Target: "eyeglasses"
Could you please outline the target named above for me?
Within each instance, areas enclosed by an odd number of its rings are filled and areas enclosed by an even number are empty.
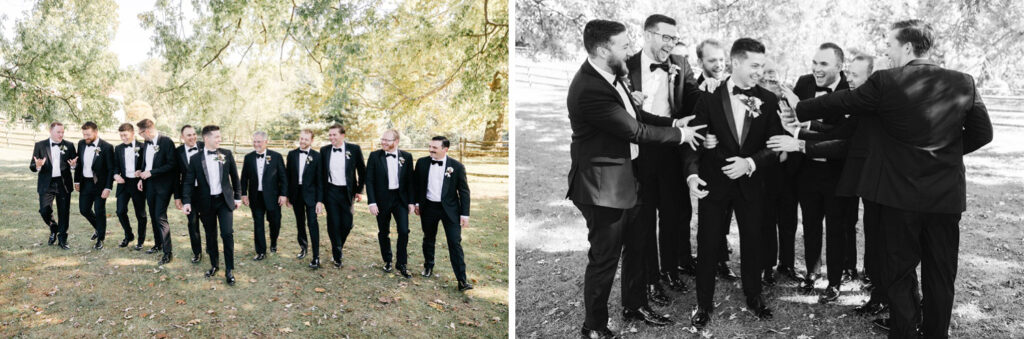
[[[660,35],[662,39],[663,42],[671,43],[675,43],[679,41],[679,37],[660,33],[652,31],[648,31],[648,32],[653,34]]]

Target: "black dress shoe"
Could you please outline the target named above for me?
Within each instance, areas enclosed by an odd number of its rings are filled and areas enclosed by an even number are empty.
[[[813,293],[814,287],[816,281],[821,275],[815,273],[811,273],[806,276],[801,283],[800,288],[800,292],[804,294],[809,294]]]
[[[861,290],[869,292],[873,290],[875,288],[874,284],[869,282],[861,286]]]
[[[848,269],[844,270],[843,279],[844,282],[859,280],[860,279],[860,275],[857,269],[853,268],[852,269]]]
[[[260,261],[264,259],[265,259],[265,254],[261,253],[259,253],[252,259],[255,261]]]
[[[763,271],[762,283],[763,285],[768,287],[775,286],[777,282],[775,276],[775,270],[771,268],[768,268]]]
[[[861,274],[861,280],[862,284],[867,285],[872,284],[872,282],[868,274]]]
[[[48,240],[48,245],[49,245],[53,246],[57,239],[57,234],[55,233],[50,233]]]
[[[855,314],[866,316],[873,316],[878,315],[888,310],[888,303],[878,302],[874,300],[870,300],[862,305],[854,308],[853,310]]]
[[[678,273],[682,275],[686,275],[695,276],[696,274],[696,269],[694,263],[696,259],[692,259],[690,263],[682,265],[677,266]]]
[[[702,329],[707,326],[711,319],[710,313],[706,310],[699,308],[697,308],[691,316],[691,325],[698,329]]]
[[[818,302],[823,304],[831,302],[837,301],[840,295],[840,290],[838,285],[829,285],[822,294],[819,298]]]
[[[132,239],[126,238],[119,244],[119,247],[123,248],[128,246]]]
[[[162,248],[154,246],[145,252],[147,254],[151,254],[156,253],[162,251]]]
[[[305,257],[307,253],[307,249],[306,248],[302,248],[300,252],[297,256],[298,259],[301,259]]]
[[[133,250],[137,251],[141,251],[142,247],[143,248],[142,244],[137,244],[137,245],[132,247]]]
[[[168,254],[164,254],[159,262],[159,265],[161,265],[169,263],[173,260],[173,255],[169,253]]]
[[[272,245],[270,248],[270,252],[272,253],[276,253],[277,251],[276,245]]]
[[[737,281],[740,277],[734,273],[725,261],[723,261],[718,264],[717,272],[718,276],[729,281]]]
[[[98,250],[102,249],[103,247],[103,240],[97,240],[96,244],[94,246],[95,249]]]
[[[773,316],[772,312],[767,306],[764,301],[763,296],[747,297],[747,308],[757,317],[762,320],[771,319]]]
[[[61,249],[68,250],[70,249],[69,245],[66,243],[59,243],[59,246]]]
[[[623,310],[623,317],[626,322],[640,320],[651,326],[665,326],[672,325],[674,322],[670,319],[664,316],[658,314],[653,310],[646,306],[634,310],[626,309]]]
[[[335,259],[337,260],[333,260],[333,265],[337,268],[341,268],[343,266],[342,261],[341,259]]]
[[[233,275],[231,270],[226,270],[225,275],[227,284],[233,286],[235,283],[235,279]]]
[[[793,267],[784,267],[780,266],[777,271],[783,276],[795,281],[799,281],[803,279],[800,276]]]
[[[874,326],[886,331],[890,331],[890,318],[881,318],[871,321]]]
[[[663,273],[662,277],[669,289],[677,292],[681,292],[685,293],[688,289],[685,283],[679,278],[677,274],[671,273]]]
[[[309,268],[314,269],[319,269],[320,267],[320,260],[317,258],[315,258],[310,262],[309,267]]]
[[[393,267],[391,262],[386,262],[384,266],[383,267],[383,271],[389,273],[393,271]]]
[[[424,277],[431,277],[433,274],[432,267],[425,267],[424,271],[420,274]]]
[[[586,339],[613,339],[620,337],[607,328],[597,329],[588,329],[585,325],[581,329],[581,338]]]
[[[401,275],[405,278],[411,278],[411,276],[408,271],[405,267],[399,267],[398,270]]]
[[[655,282],[655,283],[647,285],[647,297],[648,301],[656,305],[661,306],[666,306],[670,304],[671,298],[665,294],[664,290],[659,283]]]
[[[218,270],[218,267],[214,266],[213,266],[203,275],[208,278],[214,276]]]
[[[192,263],[199,263],[201,260],[202,255],[200,254],[194,254],[191,260]]]
[[[464,291],[473,289],[473,286],[467,282],[463,281],[458,281],[458,291],[462,292]]]
[[[96,240],[98,237],[98,235],[95,231],[91,236],[90,240]]]

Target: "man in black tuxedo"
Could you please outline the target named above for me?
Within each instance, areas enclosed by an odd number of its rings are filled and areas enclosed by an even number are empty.
[[[804,232],[804,244],[807,273],[801,285],[801,292],[812,294],[816,280],[820,277],[823,229],[827,247],[826,258],[828,285],[819,298],[819,302],[830,302],[838,300],[845,266],[844,259],[847,254],[847,238],[854,229],[856,221],[852,224],[848,224],[846,214],[857,212],[857,201],[854,197],[836,196],[836,185],[843,167],[844,160],[839,158],[830,160],[823,157],[804,157],[800,164],[798,194]],[[843,50],[835,43],[822,43],[812,60],[812,73],[800,77],[794,87],[793,92],[801,101],[839,91],[849,90],[849,86],[845,74],[841,71],[845,58]],[[846,119],[842,113],[812,123],[812,130],[824,131],[843,124]]]
[[[721,136],[716,148],[693,153],[686,159],[687,181],[691,194],[701,199],[698,206],[698,258],[709,258],[721,252],[721,240],[728,228],[735,212],[740,235],[741,279],[748,309],[758,318],[769,319],[772,315],[761,294],[761,250],[765,179],[757,170],[779,160],[776,153],[766,148],[768,137],[784,133],[778,115],[779,109],[777,96],[756,84],[766,62],[764,45],[755,39],[742,38],[735,41],[730,52],[732,76],[713,93],[705,95],[695,109],[695,123],[708,125],[707,133]],[[715,285],[715,262],[701,259],[697,264],[697,288],[698,306],[690,321],[696,328],[703,328],[710,321]]]
[[[970,75],[942,68],[928,59],[933,42],[932,27],[919,20],[907,20],[893,24],[887,35],[887,54],[895,68],[879,71],[872,75],[865,84],[852,91],[844,91],[801,102],[795,107],[800,121],[848,114],[855,116],[878,116],[883,132],[868,154],[857,192],[864,200],[878,202],[885,249],[884,282],[888,288],[891,320],[890,337],[914,337],[918,335],[916,320],[921,313],[920,299],[914,294],[914,271],[920,263],[924,304],[922,329],[925,337],[947,337],[953,302],[959,243],[959,222],[966,205],[966,184],[963,157],[992,141],[992,126],[985,107]]]
[[[431,139],[429,150],[430,156],[418,159],[414,170],[415,186],[415,213],[420,216],[424,235],[423,241],[424,269],[423,276],[428,277],[433,275],[435,241],[439,222],[443,225],[448,246],[450,259],[458,284],[458,291],[465,291],[473,288],[467,279],[464,255],[461,243],[461,228],[469,228],[470,207],[471,197],[464,166],[456,160],[446,155],[451,142],[444,136],[436,136]]]
[[[629,95],[631,91],[621,80],[627,73],[625,62],[629,48],[629,40],[621,23],[604,20],[592,20],[584,27],[583,38],[588,57],[572,80],[567,97],[567,104],[573,136],[570,151],[571,165],[568,177],[567,196],[582,213],[587,223],[590,246],[584,284],[586,318],[580,332],[586,337],[607,338],[615,336],[608,328],[608,299],[619,260],[623,255],[623,316],[628,320],[640,319],[652,325],[663,326],[673,322],[649,308],[645,287],[647,282],[643,245],[648,238],[645,232],[624,232],[635,220],[639,188],[634,160],[641,154],[638,143],[655,143],[678,145],[687,142],[694,144],[697,127],[670,127],[674,125],[685,125],[691,118],[687,117],[677,121],[642,111]]]
[[[138,225],[138,244],[132,248],[137,251],[142,249],[145,237],[147,223],[145,193],[140,189],[138,184],[140,180],[136,175],[136,170],[142,168],[141,143],[135,140],[134,126],[129,123],[122,123],[118,129],[120,138],[122,142],[114,148],[114,169],[113,180],[118,183],[116,194],[117,198],[117,207],[116,214],[123,229],[125,236],[119,247],[126,247],[135,239],[128,214],[129,201],[133,204],[134,210]]]
[[[50,138],[35,143],[33,151],[33,158],[29,167],[32,172],[38,172],[37,187],[40,207],[39,212],[44,222],[49,227],[50,233],[47,244],[52,245],[59,240],[58,244],[63,249],[69,249],[67,242],[67,232],[69,225],[70,194],[72,187],[73,177],[72,172],[78,160],[74,145],[69,141],[63,139],[64,127],[61,122],[52,122],[49,127]],[[53,204],[55,198],[57,202],[57,221],[53,221]]]
[[[343,267],[343,247],[353,226],[353,202],[360,202],[362,198],[361,194],[365,181],[365,164],[361,150],[358,145],[345,142],[345,128],[338,123],[329,127],[328,136],[331,144],[321,147],[320,152],[323,158],[322,167],[323,178],[322,182],[324,199],[321,208],[327,212],[327,229],[331,245],[331,249],[334,266],[338,268]]]
[[[182,198],[183,190],[183,186],[187,184],[184,179],[192,156],[200,152],[204,147],[203,143],[197,141],[198,137],[194,127],[190,125],[185,125],[180,130],[181,140],[184,143],[175,150],[175,154],[179,172],[175,187],[175,205],[177,209],[182,210],[183,206]],[[200,221],[196,214],[187,214],[187,225],[191,248],[193,255],[191,262],[196,263],[201,261],[202,248],[200,224]],[[191,184],[195,188],[197,184],[194,180]]]
[[[146,141],[141,150],[142,163],[143,167],[136,170],[136,176],[142,179],[138,185],[145,193],[154,230],[155,246],[146,253],[155,253],[162,250],[163,254],[159,264],[169,263],[173,258],[169,226],[167,216],[167,208],[176,185],[178,173],[174,142],[168,137],[159,134],[153,121],[149,119],[144,119],[137,123],[140,134]]]
[[[641,198],[636,225],[644,228],[648,236],[645,257],[647,268],[647,291],[649,300],[663,306],[668,304],[669,300],[658,280],[664,279],[671,290],[684,291],[688,288],[679,277],[678,266],[691,267],[689,235],[689,222],[692,211],[683,180],[683,153],[689,151],[684,147],[676,145],[642,144],[637,162]],[[644,27],[645,43],[643,49],[626,60],[630,82],[636,92],[642,94],[642,110],[661,117],[681,118],[691,113],[700,93],[690,66],[678,57],[670,57],[678,39],[675,19],[655,13],[646,19]]]
[[[264,219],[269,223],[271,244],[270,251],[276,253],[277,249],[277,241],[281,225],[281,206],[285,205],[288,186],[285,167],[285,161],[278,152],[267,149],[267,132],[258,131],[253,134],[253,143],[254,151],[246,155],[244,159],[241,177],[241,192],[242,202],[250,208],[254,223],[254,235],[256,254],[255,261],[264,260],[267,250]]]
[[[414,208],[413,191],[411,178],[413,174],[413,161],[411,153],[397,149],[399,142],[400,136],[397,130],[391,129],[383,133],[380,140],[382,149],[371,152],[367,160],[366,183],[367,199],[370,213],[376,216],[378,228],[378,239],[384,264],[383,271],[392,272],[392,254],[389,236],[391,218],[394,217],[398,231],[396,267],[401,275],[406,278],[410,278],[407,268],[407,249],[409,228],[408,221],[408,215]]]
[[[297,256],[300,260],[306,256],[308,246],[306,232],[308,228],[313,253],[309,268],[316,269],[320,268],[319,255],[320,238],[317,215],[322,212],[323,193],[321,167],[321,157],[318,151],[311,148],[314,136],[313,130],[304,129],[299,132],[299,148],[289,151],[287,162],[287,179],[288,187],[286,192],[288,197],[286,203],[293,208],[297,227],[297,241],[300,247],[300,252]]]
[[[78,142],[78,152],[79,166],[75,166],[75,190],[80,192],[79,207],[81,213],[93,227],[95,232],[91,238],[97,241],[93,247],[98,250],[102,249],[106,231],[106,199],[109,197],[113,182],[114,152],[112,145],[98,137],[97,125],[90,121],[82,125],[83,139]]]
[[[189,162],[184,182],[198,182],[198,186],[185,185],[182,192],[183,212],[190,215],[193,211],[193,204],[203,224],[206,234],[208,254],[211,262],[211,269],[204,273],[206,277],[214,276],[218,268],[218,250],[217,240],[218,224],[224,248],[225,270],[226,283],[234,286],[233,267],[233,211],[241,204],[240,185],[235,161],[230,150],[219,148],[221,137],[219,127],[215,125],[206,125],[202,130],[204,145],[203,151],[193,155]]]

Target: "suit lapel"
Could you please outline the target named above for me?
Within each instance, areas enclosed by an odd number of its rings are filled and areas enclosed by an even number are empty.
[[[643,91],[642,80],[642,71],[640,68],[642,65],[641,61],[642,59],[641,55],[642,51],[639,52],[629,59],[629,63],[627,66],[628,69],[632,69],[636,71],[630,73],[629,77],[632,84],[635,90],[639,91]]]
[[[206,159],[206,151],[205,147],[202,151],[201,149],[201,155],[200,159],[203,170],[203,176],[207,178],[206,183],[208,187],[209,185],[209,180],[208,173],[209,173],[208,169],[208,165]]]
[[[735,119],[733,115],[733,109],[731,103],[731,97],[729,93],[729,89],[724,86],[719,86],[719,94],[723,109],[724,117],[728,124],[729,128],[729,132],[737,143],[740,143],[740,136],[736,132],[736,123]],[[725,84],[723,81],[723,85]]]
[[[743,117],[744,122],[742,130],[739,144],[742,149],[743,143],[744,143],[749,131],[750,127],[751,124],[753,120],[748,113],[744,112]],[[762,114],[764,113],[763,111]]]
[[[446,158],[442,168],[442,184],[441,197],[443,202],[443,197],[445,197],[450,185],[449,182],[450,177],[447,172],[447,168],[454,168],[448,164],[450,160],[451,162],[451,158],[446,157]]]

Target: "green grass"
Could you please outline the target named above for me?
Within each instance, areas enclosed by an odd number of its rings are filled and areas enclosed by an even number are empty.
[[[345,266],[339,270],[330,265],[325,217],[320,216],[322,269],[313,271],[307,268],[309,258],[298,260],[294,217],[290,210],[285,211],[277,253],[260,262],[252,261],[254,250],[251,214],[244,205],[235,212],[235,286],[227,286],[220,271],[215,279],[202,277],[210,263],[205,253],[202,263],[193,265],[184,216],[171,203],[169,214],[175,252],[174,262],[157,268],[158,255],[116,247],[124,235],[114,214],[117,199],[107,199],[108,227],[104,250],[92,250],[92,228],[77,211],[77,194],[73,194],[69,236],[70,250],[45,245],[48,232],[39,217],[34,175],[26,167],[29,151],[4,149],[0,162],[0,337],[59,337],[141,336],[252,337],[260,336],[363,337],[505,337],[508,332],[508,217],[507,192],[484,192],[473,202],[472,227],[463,230],[463,243],[469,276],[476,288],[464,294],[457,291],[442,230],[437,238],[435,278],[418,276],[422,263],[420,218],[410,216],[409,264],[414,277],[408,280],[396,274],[384,273],[376,238],[376,224],[363,202],[357,206],[353,228],[345,247]],[[497,182],[472,182],[472,187],[502,186]],[[151,229],[145,247],[152,246]]]

